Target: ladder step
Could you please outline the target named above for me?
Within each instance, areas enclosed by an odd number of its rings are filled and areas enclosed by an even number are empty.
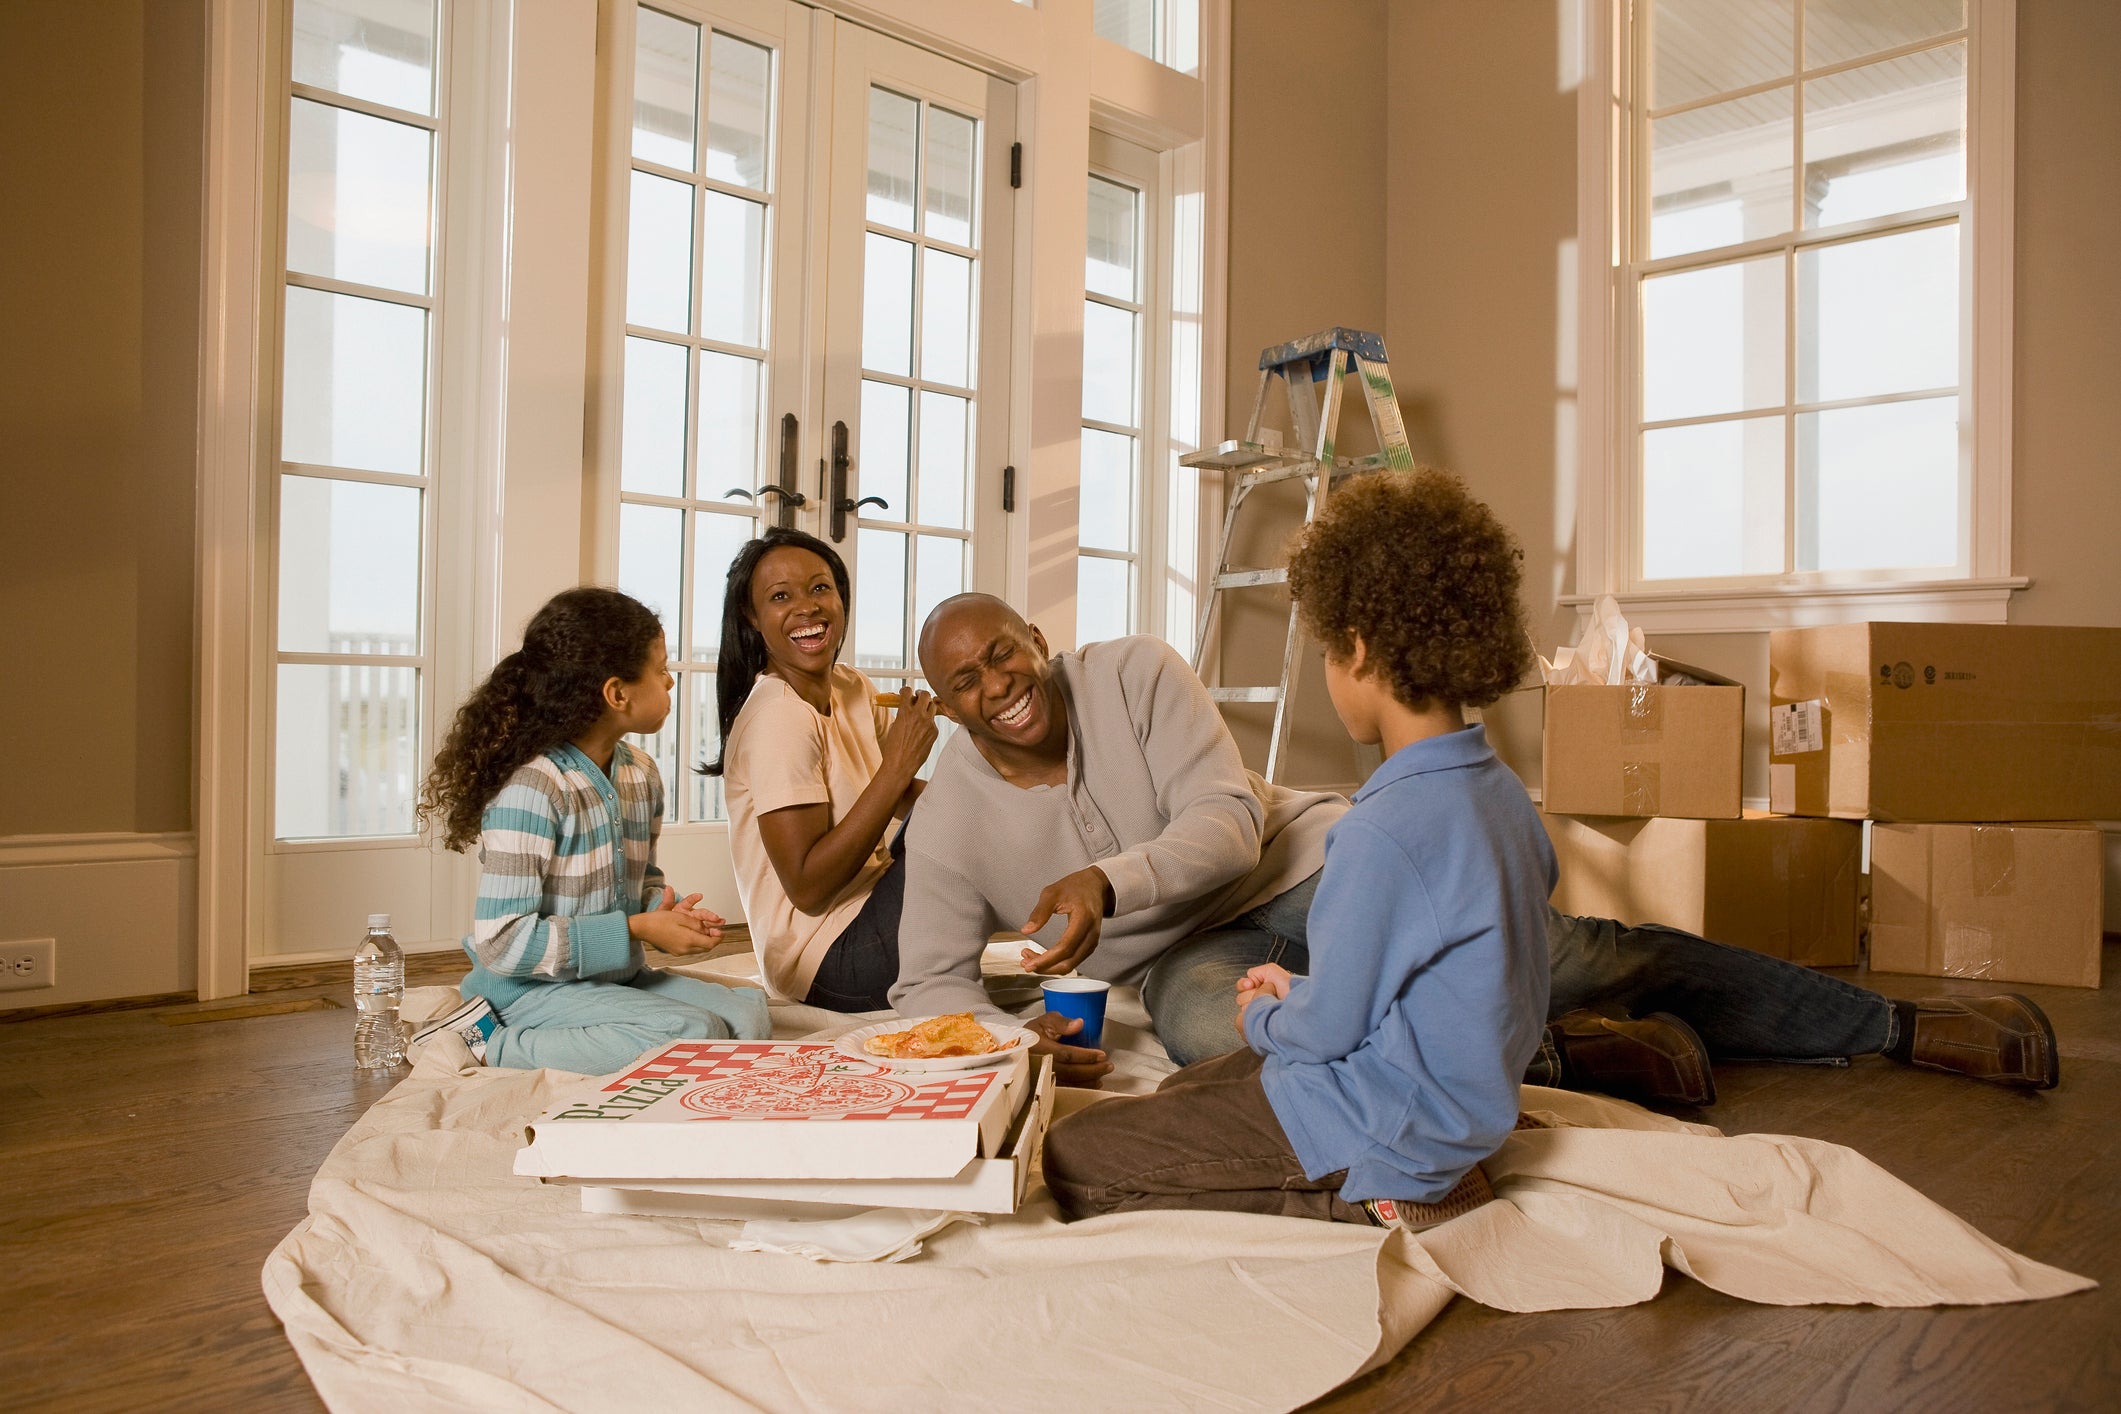
[[[1301,360],[1313,362],[1336,348],[1374,362],[1385,362],[1386,356],[1383,341],[1378,334],[1335,327],[1306,337],[1268,348],[1262,352],[1258,366],[1262,370],[1281,367]]]
[[[1283,584],[1287,582],[1288,572],[1286,568],[1223,572],[1213,577],[1212,584],[1216,590]]]
[[[1285,460],[1290,454],[1277,445],[1233,440],[1222,442],[1213,448],[1183,455],[1180,460],[1182,466],[1234,470],[1241,470],[1265,463]]]
[[[1275,686],[1256,687],[1212,687],[1208,689],[1211,699],[1217,702],[1232,703],[1278,703],[1282,697],[1282,689]]]

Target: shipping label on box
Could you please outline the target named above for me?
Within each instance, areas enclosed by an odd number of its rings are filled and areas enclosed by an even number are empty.
[[[514,1170],[521,1175],[584,1178],[931,1178],[956,1174],[970,1160],[998,1145],[1027,1086],[1028,1065],[1021,1052],[982,1068],[943,1072],[902,1071],[845,1055],[830,1043],[678,1041],[644,1057],[633,1069],[610,1081],[596,1083],[549,1110],[530,1126]]]
[[[1885,820],[1990,821],[2121,818],[2121,629],[1873,622],[1775,631],[1770,636],[1771,804],[1777,812]],[[1823,748],[1797,726],[1816,710]]]
[[[1662,671],[1682,671],[1705,680],[1697,685],[1563,685],[1546,688],[1542,770],[1542,808],[1561,814],[1636,817],[1736,818],[1740,815],[1745,689],[1698,670],[1659,660]]]
[[[2065,822],[2041,824],[1892,823],[1873,826],[1870,965],[1873,970],[1982,980],[2094,987],[2099,986],[2104,863],[2102,834],[2094,824]]]
[[[1750,811],[1742,820],[1578,819],[1543,814],[1560,870],[1553,906],[1566,915],[1615,919],[1630,925],[1657,924],[1809,966],[1851,966],[1860,959],[1859,898],[1861,826],[1853,822],[1770,816]]]

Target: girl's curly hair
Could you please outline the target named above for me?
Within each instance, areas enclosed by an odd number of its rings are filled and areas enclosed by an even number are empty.
[[[460,707],[423,785],[417,814],[423,825],[439,821],[446,847],[463,851],[477,840],[483,811],[515,770],[538,755],[585,733],[604,713],[603,684],[613,677],[630,683],[640,676],[663,629],[655,613],[633,598],[614,589],[586,586],[562,591],[538,610],[525,629],[522,648],[502,659]]]
[[[1398,700],[1416,708],[1433,701],[1477,707],[1489,705],[1514,687],[1530,667],[1529,640],[1519,596],[1523,554],[1511,531],[1451,473],[1424,467],[1411,474],[1381,473],[1363,477],[1331,495],[1319,517],[1292,541],[1288,586],[1308,630],[1337,661],[1351,657],[1358,634],[1368,649],[1363,676],[1382,676]]]

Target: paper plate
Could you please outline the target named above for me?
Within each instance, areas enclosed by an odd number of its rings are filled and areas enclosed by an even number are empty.
[[[978,1068],[998,1063],[1036,1043],[1037,1037],[1028,1030],[1015,1026],[986,1024],[987,1029],[1002,1044],[1002,1048],[986,1054],[922,1059],[892,1058],[873,1055],[863,1049],[863,1042],[874,1036],[908,1030],[927,1018],[901,1019],[895,1018],[865,1026],[836,1038],[834,1044],[841,1053],[852,1058],[904,1071],[952,1071]]]

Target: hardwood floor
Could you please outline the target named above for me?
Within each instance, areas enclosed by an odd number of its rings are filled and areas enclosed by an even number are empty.
[[[1731,1131],[1806,1134],[1854,1146],[2006,1245],[2107,1283],[2096,1292],[2033,1305],[1949,1310],[1759,1307],[1723,1297],[1673,1273],[1657,1301],[1617,1311],[1508,1315],[1457,1301],[1395,1361],[1311,1407],[1339,1414],[1405,1409],[2056,1410],[2121,1408],[2121,1031],[2121,940],[2108,940],[2105,989],[2022,988],[2050,1010],[2064,1055],[2063,1087],[2046,1095],[2022,1094],[1869,1060],[1844,1068],[1734,1064],[1718,1068],[1721,1103],[1703,1116]],[[0,1408],[314,1410],[321,1406],[259,1291],[263,1257],[305,1212],[308,1181],[336,1139],[393,1081],[350,1066],[350,1010],[336,1007],[167,1026],[163,1017],[246,1006],[239,1002],[39,1018],[0,1027]],[[344,975],[326,968],[308,977],[266,977],[249,1001],[343,997]],[[1988,989],[1929,978],[1861,979],[1894,996]],[[446,959],[418,965],[419,981],[438,981],[462,965]]]

